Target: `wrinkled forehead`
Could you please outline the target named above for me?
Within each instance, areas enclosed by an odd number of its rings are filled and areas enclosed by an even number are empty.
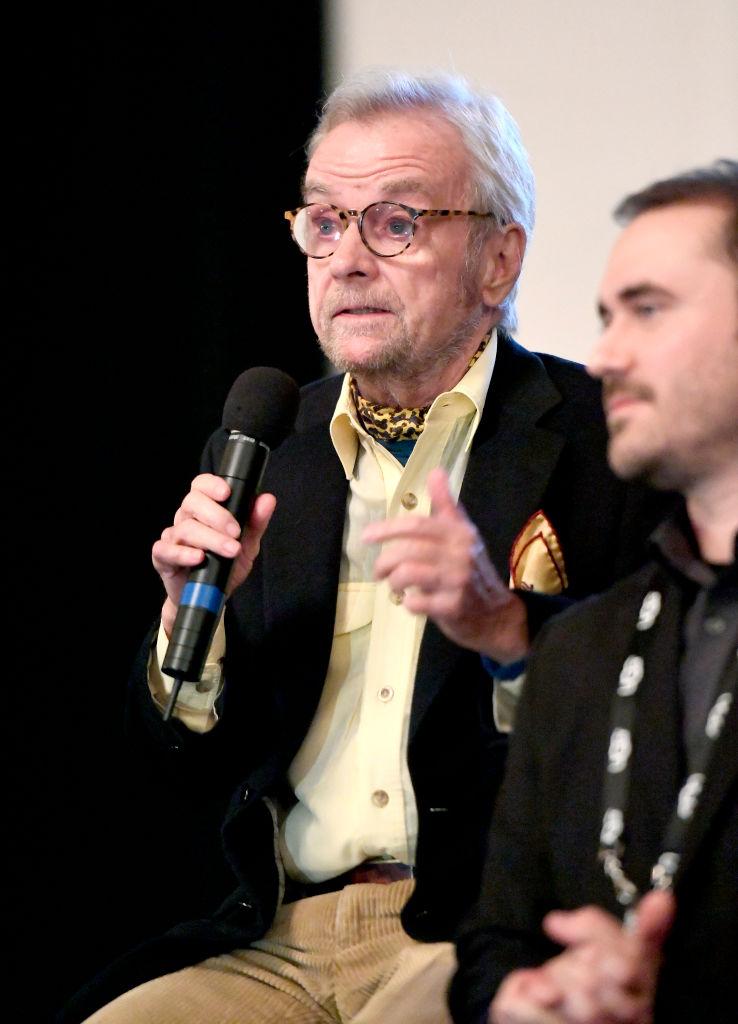
[[[459,130],[439,115],[431,112],[380,113],[368,119],[345,121],[326,134],[316,148],[308,165],[303,184],[304,199],[314,201],[323,198],[336,203],[344,195],[360,196],[368,202],[376,199],[391,198],[409,203],[457,205],[468,196],[470,181],[470,160]]]

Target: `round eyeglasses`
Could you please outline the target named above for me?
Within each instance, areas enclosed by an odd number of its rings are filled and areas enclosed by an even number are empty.
[[[371,204],[361,211],[341,209],[333,205],[314,203],[292,210],[285,211],[284,218],[289,221],[292,237],[302,252],[311,258],[320,259],[331,256],[337,249],[343,234],[348,227],[351,219],[355,218],[360,236],[365,246],[374,254],[381,257],[393,257],[399,255],[409,247],[414,237],[416,222],[421,217],[452,217],[469,216],[485,218],[495,214],[466,210],[430,209],[416,209],[399,203],[379,201]]]

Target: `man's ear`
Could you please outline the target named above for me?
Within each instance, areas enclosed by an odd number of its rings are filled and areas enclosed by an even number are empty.
[[[525,230],[519,225],[514,223],[505,226],[492,233],[485,245],[482,258],[484,273],[482,280],[482,297],[485,304],[492,307],[499,306],[513,287],[521,272],[526,243]]]

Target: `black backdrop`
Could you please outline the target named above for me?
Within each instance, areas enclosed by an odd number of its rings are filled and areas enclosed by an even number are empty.
[[[7,932],[10,940],[6,1001],[23,1007],[18,1019],[43,1021],[86,977],[133,942],[176,921],[206,911],[227,886],[217,849],[216,821],[161,792],[149,767],[125,746],[122,727],[125,686],[131,660],[161,600],[149,557],[151,543],[168,522],[195,471],[202,443],[220,421],[223,401],[234,378],[248,365],[277,365],[303,383],[323,372],[305,308],[304,261],[293,248],[281,211],[298,203],[304,144],[321,98],[321,11],[318,1],[283,5],[241,5],[226,18],[177,6],[111,13],[76,21],[70,13],[22,14],[7,28],[11,108],[5,131],[11,184],[5,186],[14,318],[3,347],[6,432],[5,623],[5,787]]]

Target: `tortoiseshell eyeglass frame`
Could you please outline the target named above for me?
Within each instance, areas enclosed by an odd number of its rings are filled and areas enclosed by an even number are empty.
[[[422,217],[443,217],[447,218],[465,216],[484,218],[495,217],[495,213],[469,210],[435,209],[416,209],[401,203],[389,200],[380,200],[372,203],[360,211],[340,208],[330,204],[312,203],[284,212],[284,219],[289,221],[291,236],[302,253],[312,259],[323,259],[333,255],[336,250],[317,256],[306,252],[297,240],[294,233],[294,222],[300,212],[312,206],[321,206],[336,212],[344,226],[341,237],[347,228],[351,218],[355,218],[362,242],[373,254],[382,258],[393,258],[405,252],[414,239],[416,221]],[[372,207],[385,204],[396,206],[408,213],[412,219],[412,236],[397,253],[387,254],[379,253],[368,244],[362,229],[365,215]]]

